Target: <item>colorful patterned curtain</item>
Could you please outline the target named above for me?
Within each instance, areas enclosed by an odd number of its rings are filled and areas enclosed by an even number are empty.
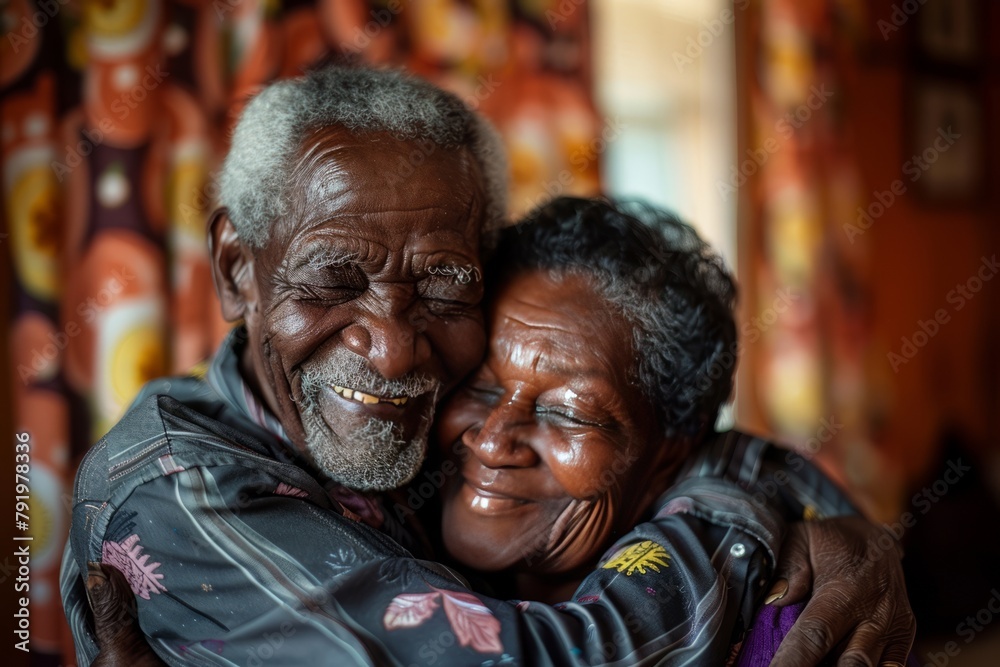
[[[873,342],[870,246],[866,237],[844,233],[844,222],[856,220],[856,210],[866,204],[846,108],[846,88],[859,67],[862,37],[867,18],[861,0],[762,0],[746,12],[744,30],[748,38],[741,51],[752,57],[739,74],[747,81],[745,103],[746,131],[741,139],[740,165],[728,186],[746,189],[741,222],[744,229],[741,256],[746,258],[741,274],[749,314],[743,333],[747,343],[742,370],[745,401],[740,420],[763,425],[763,429],[792,444],[853,490],[865,509],[877,516],[893,505],[898,488],[882,476],[892,471],[874,442],[886,408],[876,398],[885,394],[884,356],[879,355]]]
[[[446,87],[492,118],[504,134],[511,157],[513,210],[522,211],[545,196],[561,193],[594,194],[599,186],[596,160],[582,160],[601,127],[592,101],[586,2],[547,0],[183,0],[9,0],[2,4],[0,51],[3,211],[4,249],[12,266],[8,292],[16,431],[29,433],[32,446],[30,527],[33,543],[31,606],[33,651],[71,656],[59,601],[57,574],[68,523],[68,486],[80,455],[117,421],[143,382],[166,373],[183,373],[211,353],[226,329],[215,300],[206,256],[205,223],[219,193],[213,173],[224,155],[233,124],[246,100],[269,81],[295,75],[322,62],[349,59],[403,66]]]

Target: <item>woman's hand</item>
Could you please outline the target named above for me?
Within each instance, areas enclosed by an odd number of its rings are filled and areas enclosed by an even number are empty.
[[[100,651],[91,667],[163,667],[167,665],[155,653],[147,642],[138,622],[134,596],[123,574],[111,565],[88,562],[87,592],[93,614],[96,638]]]
[[[771,664],[775,667],[808,667],[816,665],[827,655],[839,653],[838,667],[863,666],[903,666],[906,662],[916,631],[915,619],[909,604],[900,559],[902,554],[897,541],[882,528],[860,517],[841,517],[792,524],[776,569],[777,582],[765,602],[782,606],[809,599],[807,605],[781,644]]]

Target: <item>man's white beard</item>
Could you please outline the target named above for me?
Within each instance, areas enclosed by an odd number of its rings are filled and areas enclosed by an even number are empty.
[[[330,429],[314,407],[303,414],[307,449],[315,464],[332,479],[351,489],[362,491],[384,491],[397,488],[409,481],[417,474],[424,459],[433,406],[424,417],[416,436],[407,442],[402,437],[401,428],[395,423],[372,417],[350,435],[347,444]]]
[[[332,479],[351,489],[362,491],[387,491],[402,486],[416,475],[424,460],[429,432],[441,382],[426,376],[412,375],[396,380],[387,380],[369,369],[365,360],[339,347],[328,359],[304,369],[301,381],[303,400],[300,413],[305,434],[307,451],[319,469]],[[415,397],[427,393],[432,393],[416,433],[408,442],[403,438],[402,427],[397,423],[373,417],[349,434],[345,440],[332,431],[322,416],[317,399],[319,392],[331,385],[359,388],[371,394]]]

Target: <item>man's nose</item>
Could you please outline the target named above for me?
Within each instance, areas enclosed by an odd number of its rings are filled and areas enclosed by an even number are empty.
[[[462,442],[483,465],[489,468],[520,467],[532,467],[540,461],[537,451],[532,445],[531,436],[535,429],[535,423],[530,414],[511,401],[504,400],[493,408],[480,429],[470,428],[462,435]]]
[[[342,338],[347,348],[368,360],[379,373],[387,379],[399,378],[419,368],[427,362],[431,355],[430,343],[422,331],[415,323],[421,321],[415,317],[411,307],[412,301],[403,295],[393,295],[382,301],[379,308],[367,310],[359,315],[354,322],[343,330]]]

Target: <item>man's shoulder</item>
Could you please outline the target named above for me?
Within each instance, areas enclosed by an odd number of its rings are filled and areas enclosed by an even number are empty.
[[[185,376],[157,378],[145,385],[119,420],[90,451],[103,450],[114,456],[119,456],[138,447],[151,446],[158,442],[169,440],[171,432],[176,432],[177,422],[200,422],[201,429],[186,432],[193,437],[203,431],[212,432],[218,422],[214,418],[222,408],[219,401],[199,378]]]
[[[84,458],[77,472],[76,499],[109,500],[114,489],[148,480],[183,467],[237,463],[246,458],[273,458],[273,452],[249,427],[241,429],[231,416],[223,418],[227,407],[198,377],[174,377],[155,380],[146,385],[122,417],[90,450]]]
[[[770,498],[781,497],[783,509],[792,517],[816,518],[857,513],[848,493],[829,477],[813,460],[821,444],[817,438],[811,438],[798,448],[769,438],[734,429],[713,434],[689,460],[681,478],[715,478],[727,480],[754,494],[755,498]]]
[[[744,485],[754,482],[759,474],[765,454],[775,448],[775,444],[769,439],[736,429],[731,429],[726,431],[711,433],[702,443],[688,460],[683,477],[708,477],[725,478]]]
[[[211,402],[179,400],[177,394],[144,391],[123,416],[89,451],[77,470],[73,496],[73,535],[79,542],[94,537],[96,546],[74,543],[74,551],[85,553],[82,549],[98,549],[108,522],[114,513],[139,489],[190,470],[214,471],[212,475],[234,485],[228,491],[238,494],[242,488],[254,490],[272,481],[284,482],[289,489],[310,489],[309,499],[324,506],[330,502],[324,498],[316,480],[294,460],[280,458],[259,432],[239,427],[244,423],[234,419],[232,414],[216,415],[220,407]]]

